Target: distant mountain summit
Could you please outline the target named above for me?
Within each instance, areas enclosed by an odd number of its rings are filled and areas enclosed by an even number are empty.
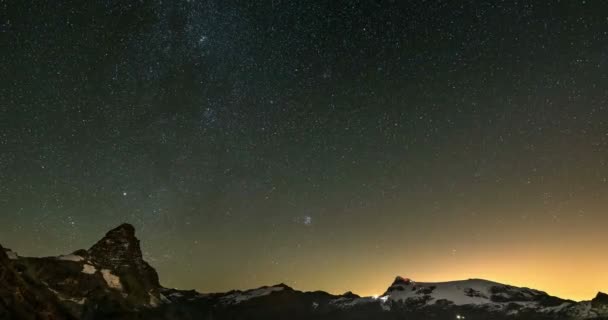
[[[22,257],[10,250],[0,247],[0,320],[37,319],[59,320],[68,319],[148,319],[152,320],[171,319],[187,320],[202,319],[262,319],[266,320],[285,319],[321,319],[325,320],[360,319],[388,320],[401,319],[417,320],[426,319],[496,319],[547,320],[552,319],[585,320],[608,319],[608,295],[600,292],[592,301],[575,302],[551,296],[544,292],[532,289],[516,287],[482,279],[473,279],[435,283],[419,282],[398,275],[381,297],[361,297],[351,292],[340,295],[333,295],[322,291],[302,292],[283,284],[242,291],[203,294],[192,290],[188,291],[161,287],[157,272],[144,260],[134,226],[123,224],[111,230],[88,250],[82,249],[66,255],[41,258]]]
[[[591,302],[591,304],[593,308],[602,309],[608,309],[608,294],[602,293],[604,292],[599,292],[596,296]]]
[[[393,287],[397,287],[410,285],[413,281],[412,280],[408,278],[404,278],[400,276],[397,276],[389,289]]]
[[[118,268],[125,264],[135,263],[139,264],[143,259],[139,241],[135,236],[135,228],[129,224],[123,224],[105,233],[107,234],[87,251],[90,257],[98,263],[114,268]]]
[[[533,308],[542,312],[547,312],[560,305],[573,302],[550,296],[544,292],[527,288],[521,288],[481,279],[472,279],[456,281],[429,283],[418,282],[398,277],[385,293],[386,298],[393,301],[404,302],[421,307],[434,305],[477,306],[493,311],[508,310],[512,312],[519,308]]]
[[[111,230],[100,240],[85,253],[92,263],[98,266],[114,271],[119,274],[124,275],[134,276],[145,282],[145,289],[153,290],[160,287],[159,278],[156,270],[143,260],[143,256],[140,246],[140,242],[135,236],[135,228],[129,224],[123,224]]]
[[[12,266],[26,276],[29,283],[35,283],[58,300],[76,318],[87,319],[101,317],[117,318],[119,314],[129,320],[140,308],[152,308],[168,300],[160,294],[161,287],[157,272],[143,258],[139,241],[135,236],[135,228],[128,224],[123,224],[107,233],[104,237],[88,250],[81,249],[69,254],[56,257],[38,258],[19,257],[15,252],[3,250],[10,253]]]

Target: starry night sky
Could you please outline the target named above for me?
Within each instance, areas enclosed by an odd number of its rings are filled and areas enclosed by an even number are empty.
[[[608,4],[604,1],[399,1],[362,0],[358,1],[90,0],[58,1],[4,0],[0,2],[0,151],[0,243],[24,255],[55,255],[89,247],[109,229],[125,221],[136,225],[146,259],[159,270],[163,285],[209,292],[256,287],[283,282],[298,289],[381,294],[397,274],[425,282],[477,277],[537,288],[566,298],[591,299],[598,290],[608,290],[608,258],[606,251],[608,220]]]

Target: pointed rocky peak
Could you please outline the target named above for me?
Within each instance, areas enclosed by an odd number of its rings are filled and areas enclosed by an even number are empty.
[[[131,274],[142,277],[155,287],[160,287],[156,271],[147,263],[143,259],[140,242],[135,235],[135,228],[131,225],[125,223],[111,230],[99,241],[92,247],[87,252],[89,258],[93,263],[102,268],[110,270],[117,274]]]
[[[397,276],[393,282],[391,286],[400,285],[409,285],[413,283],[414,283],[414,281],[408,278],[404,278],[400,276]]]
[[[142,257],[139,241],[135,236],[135,228],[129,224],[123,224],[109,231],[104,237],[88,250],[88,253],[95,262],[101,262],[101,263],[113,261],[140,260]]]
[[[127,239],[134,239],[135,237],[135,228],[132,224],[124,223],[114,229],[110,230],[107,234],[106,237],[111,237]]]
[[[342,296],[345,298],[354,299],[360,298],[360,296],[350,291],[345,292]]]
[[[598,292],[598,293],[594,299],[592,299],[591,303],[594,308],[598,308],[606,306],[608,306],[608,294],[602,292]]]
[[[135,235],[135,230],[134,226],[125,223],[113,229],[106,233],[105,237],[100,241],[99,241],[97,245],[102,244],[106,244],[119,243],[127,245],[134,245],[139,246],[139,241]]]
[[[416,283],[413,280],[399,276],[397,276],[391,285],[383,295],[387,295],[395,291],[405,291],[408,286],[412,286]]]

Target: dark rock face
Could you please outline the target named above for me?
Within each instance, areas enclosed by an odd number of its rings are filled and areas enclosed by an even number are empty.
[[[465,288],[465,295],[471,297],[476,297],[487,298],[485,295],[478,291],[471,288],[467,288],[466,290]]]
[[[132,225],[124,224],[109,232],[89,250],[79,250],[70,255],[44,258],[31,258],[21,257],[0,247],[0,320],[49,320],[146,319],[153,320],[224,319],[263,320],[294,319],[301,320],[408,319],[412,320],[431,319],[444,320],[466,315],[465,319],[522,320],[608,320],[608,295],[600,293],[591,301],[577,303],[550,296],[541,291],[504,285],[493,286],[486,294],[467,286],[459,287],[463,296],[488,299],[488,304],[458,304],[458,293],[451,293],[447,298],[441,295],[441,287],[397,277],[387,291],[410,296],[404,300],[390,300],[388,296],[377,298],[361,297],[351,292],[340,295],[333,295],[322,291],[302,292],[283,284],[243,291],[232,291],[225,293],[201,294],[197,292],[163,288],[159,283],[157,272],[143,260],[140,244]]]
[[[5,252],[4,248],[0,247],[0,319],[31,319],[54,320],[73,319],[67,312],[64,311],[55,297],[45,290],[39,289],[33,279],[25,280],[13,267],[11,262]]]
[[[598,293],[595,298],[591,301],[592,307],[597,308],[608,308],[608,294],[606,294],[602,292],[598,292]]]
[[[155,269],[144,260],[140,246],[140,242],[135,235],[135,228],[129,224],[123,224],[109,231],[106,235],[87,251],[87,257],[97,268],[110,270],[115,275],[119,278],[120,283],[127,297],[126,299],[131,306],[129,310],[138,305],[145,305],[147,306],[159,304],[161,299],[159,277]]]
[[[495,286],[491,288],[491,294],[492,292],[491,301],[497,302],[536,301],[539,297],[543,296],[547,296],[547,294],[543,292],[526,289],[518,288],[511,286],[505,285],[500,286]]]
[[[388,288],[384,295],[385,295],[393,291],[403,291],[406,289],[402,286],[392,286]]]
[[[421,287],[416,289],[416,293],[420,295],[429,295],[433,293],[433,291],[437,288],[434,286],[431,286],[427,287]]]
[[[394,291],[415,290],[416,290],[415,286],[409,287],[409,286],[413,284],[413,281],[408,278],[403,278],[399,276],[397,276],[391,285],[383,295],[386,295]]]
[[[404,285],[406,286],[412,284],[412,281],[408,278],[403,278],[399,276],[397,276],[392,285],[392,286],[399,285]]]
[[[346,298],[353,299],[360,298],[360,296],[350,291],[345,292],[342,296]]]
[[[132,319],[141,308],[151,308],[161,303],[163,298],[160,292],[161,288],[156,271],[147,263],[143,259],[138,239],[135,236],[135,229],[130,225],[125,224],[108,232],[105,237],[88,250],[78,250],[70,255],[57,257],[37,258],[18,257],[13,263],[14,267],[23,274],[36,280],[43,291],[55,299],[59,299],[62,306],[74,317],[80,319]]]
[[[146,281],[150,289],[160,288],[159,278],[156,272],[143,258],[140,246],[140,242],[135,236],[135,228],[129,224],[123,224],[107,233],[106,236],[99,241],[92,247],[88,251],[89,259],[94,263],[100,267],[115,271],[119,274],[134,274]]]

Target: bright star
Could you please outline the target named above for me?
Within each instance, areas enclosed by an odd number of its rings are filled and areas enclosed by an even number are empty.
[[[310,216],[305,216],[304,219],[304,224],[308,226],[312,224],[312,217]]]

